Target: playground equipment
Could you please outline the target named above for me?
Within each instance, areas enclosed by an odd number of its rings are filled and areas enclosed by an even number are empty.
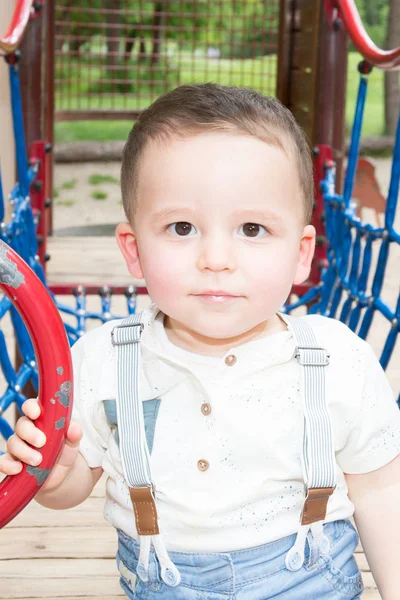
[[[38,491],[46,480],[63,446],[72,410],[72,368],[69,347],[64,326],[56,307],[46,289],[39,279],[14,250],[1,241],[0,246],[0,286],[5,295],[1,303],[2,315],[9,305],[15,324],[22,318],[25,326],[20,321],[19,328],[27,329],[34,344],[35,353],[30,356],[29,364],[23,363],[16,379],[14,370],[8,359],[3,332],[0,338],[2,370],[11,384],[2,400],[7,403],[7,396],[16,393],[22,402],[21,392],[25,383],[32,377],[37,388],[39,379],[39,402],[41,413],[37,420],[37,425],[46,435],[47,441],[43,449],[43,459],[39,467],[34,467],[24,464],[21,473],[0,482],[0,529],[20,512]],[[37,302],[32,302],[33,297]]]
[[[400,68],[400,49],[393,51],[382,51],[371,42],[363,28],[352,0],[331,1],[317,3],[326,10],[325,20],[332,25],[342,18],[357,48],[369,58],[360,64],[360,84],[343,195],[335,191],[336,165],[332,146],[321,143],[314,144],[314,154],[316,181],[316,205],[314,219],[321,241],[309,286],[296,291],[301,297],[285,306],[288,313],[304,305],[311,311],[338,318],[363,338],[367,337],[375,314],[382,315],[389,329],[380,358],[382,366],[386,368],[393,353],[399,332],[400,299],[397,291],[395,304],[391,306],[382,298],[382,289],[390,248],[400,244],[400,234],[396,228],[395,221],[400,175],[400,129],[396,136],[390,187],[383,227],[374,227],[358,218],[352,198],[352,191],[357,164],[363,114],[367,92],[368,76],[374,64],[382,69]],[[19,81],[18,55],[15,50],[19,42],[13,28],[0,42],[9,65],[17,161],[18,181],[10,196],[13,207],[13,219],[1,227],[1,238],[21,256],[45,285],[45,267],[46,211],[44,186],[37,183],[48,181],[48,157],[46,141],[37,141],[31,145],[29,163],[26,155]],[[136,294],[146,292],[146,288],[94,286],[63,286],[51,284],[49,290],[60,313],[74,317],[76,324],[64,323],[69,341],[72,345],[84,331],[88,320],[95,319],[103,323],[112,317],[111,300],[112,294],[126,294],[128,314],[136,312]],[[31,340],[15,308],[6,295],[0,302],[0,317],[10,312],[23,365],[17,369],[13,369],[2,334],[0,336],[0,359],[8,385],[7,391],[0,399],[0,433],[7,439],[13,430],[1,415],[14,401],[19,409],[24,399],[21,390],[30,378],[35,386],[44,373],[37,373],[34,350]],[[30,0],[19,0],[13,23],[21,33],[29,15],[35,4]],[[295,105],[288,101],[296,116],[312,131],[318,130],[309,108],[299,102]],[[101,308],[99,312],[87,311],[86,298],[87,293],[100,293]],[[61,294],[75,294],[77,307],[71,308],[60,301]],[[282,99],[289,95],[281,81],[279,87]],[[319,105],[314,102],[310,108],[317,110]],[[286,5],[283,1],[282,12]]]

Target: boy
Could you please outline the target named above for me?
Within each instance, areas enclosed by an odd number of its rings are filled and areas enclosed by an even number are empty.
[[[354,512],[365,551],[384,600],[398,599],[400,436],[400,418],[390,387],[370,347],[340,322],[313,314],[296,320],[279,313],[292,287],[308,278],[315,242],[315,230],[310,224],[313,199],[312,161],[306,140],[289,111],[274,99],[266,98],[251,90],[207,84],[179,87],[162,97],[141,114],[130,135],[124,151],[121,180],[124,205],[128,221],[117,226],[116,239],[132,276],[145,279],[153,305],[125,329],[116,320],[84,336],[73,348],[75,387],[74,417],[63,454],[36,498],[44,506],[60,509],[75,506],[87,498],[104,470],[108,474],[105,516],[119,533],[118,561],[123,589],[131,599],[237,600],[359,598],[364,587],[353,554],[359,539],[348,519]],[[26,441],[39,449],[46,441],[34,424],[40,410],[35,400],[28,400],[0,465],[2,473],[19,473],[21,462],[40,465],[41,454],[27,446]]]

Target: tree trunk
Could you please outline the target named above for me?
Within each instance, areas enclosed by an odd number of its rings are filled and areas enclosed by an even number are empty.
[[[399,71],[393,71],[389,72],[385,72],[385,133],[389,135],[394,135],[395,133],[399,116],[400,102],[400,94]],[[393,49],[399,46],[400,36],[400,0],[391,0],[388,20],[387,39],[387,49]]]

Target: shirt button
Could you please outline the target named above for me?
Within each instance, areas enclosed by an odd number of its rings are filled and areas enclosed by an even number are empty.
[[[204,471],[208,470],[209,466],[209,465],[208,461],[202,459],[198,461],[197,465],[200,471]]]
[[[210,414],[212,409],[211,410],[211,405],[208,403],[203,403],[201,406],[201,410],[203,414],[204,415],[206,416]]]
[[[225,364],[228,366],[233,366],[237,361],[237,360],[236,356],[231,354],[232,355],[228,355],[225,359]]]

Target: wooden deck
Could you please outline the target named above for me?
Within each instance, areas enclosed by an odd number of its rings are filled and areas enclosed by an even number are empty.
[[[104,485],[104,478],[102,478],[89,499],[78,507],[65,511],[54,511],[44,508],[33,502],[0,532],[0,596],[1,600],[34,599],[57,600],[61,598],[81,600],[117,600],[125,597],[119,585],[119,577],[115,562],[116,536],[113,528],[106,523],[102,516]],[[359,548],[356,557],[361,569],[366,590],[362,600],[378,600],[382,597],[377,592],[364,555]]]
[[[85,600],[115,600],[125,597],[119,585],[117,568],[115,563],[116,537],[113,528],[106,523],[102,516],[104,488],[103,478],[89,499],[79,507],[65,511],[50,511],[33,502],[5,528],[0,531],[0,600],[34,599],[57,600],[61,598]],[[54,238],[50,240],[49,249],[52,259],[48,266],[50,282],[103,282],[119,284],[129,283],[129,276],[112,238]],[[364,555],[359,548],[356,556],[362,571],[366,590],[363,600],[379,600],[380,596],[376,589]],[[138,308],[146,299],[142,298]]]

